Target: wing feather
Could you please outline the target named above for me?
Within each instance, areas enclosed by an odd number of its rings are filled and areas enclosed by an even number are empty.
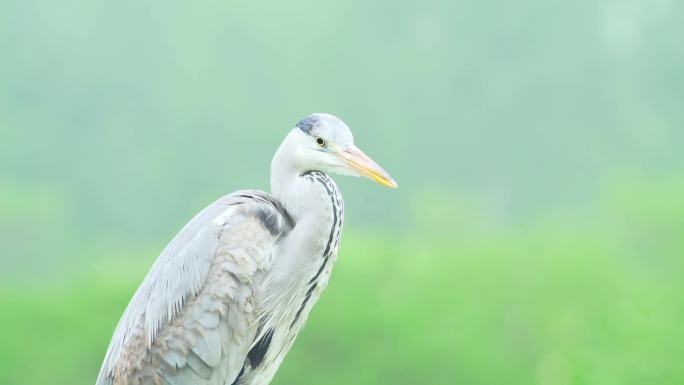
[[[197,214],[174,238],[158,257],[127,307],[115,330],[97,381],[97,385],[140,384],[153,384],[192,385],[196,384],[219,385],[230,384],[237,377],[257,331],[254,303],[265,271],[271,266],[273,245],[293,225],[288,215],[269,194],[248,189],[224,196]]]

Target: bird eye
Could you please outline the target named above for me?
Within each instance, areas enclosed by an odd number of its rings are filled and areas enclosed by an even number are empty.
[[[320,137],[316,137],[316,143],[321,147],[326,147],[326,143],[325,140]]]

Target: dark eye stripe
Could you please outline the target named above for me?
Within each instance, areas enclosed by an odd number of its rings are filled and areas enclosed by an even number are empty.
[[[319,116],[311,115],[300,120],[296,125],[296,127],[300,128],[303,132],[311,136],[311,132],[314,127],[320,124],[320,120]]]

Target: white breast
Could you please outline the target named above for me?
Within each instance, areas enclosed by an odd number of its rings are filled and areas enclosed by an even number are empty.
[[[308,317],[309,313],[328,283],[333,266],[336,260],[340,241],[344,210],[342,197],[335,183],[326,174],[319,172],[311,172],[302,176],[302,183],[309,185],[308,196],[303,197],[316,211],[317,217],[300,218],[295,227],[283,240],[283,249],[289,250],[287,254],[274,256],[274,276],[268,278],[271,289],[267,288],[266,293],[269,298],[265,298],[260,322],[261,332],[255,343],[261,357],[254,367],[247,367],[238,384],[268,384],[282,362]],[[288,276],[279,276],[275,274],[290,270]],[[288,263],[287,267],[279,268],[277,262]],[[289,254],[295,249],[295,254]],[[282,257],[281,261],[276,260]]]

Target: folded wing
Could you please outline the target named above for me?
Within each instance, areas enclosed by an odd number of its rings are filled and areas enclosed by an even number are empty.
[[[132,298],[117,326],[97,380],[97,385],[140,384],[199,385],[218,385],[231,384],[238,375],[257,332],[255,302],[259,296],[264,272],[270,268],[275,242],[292,227],[292,221],[273,197],[263,191],[241,191],[222,197],[195,216],[165,248]]]

